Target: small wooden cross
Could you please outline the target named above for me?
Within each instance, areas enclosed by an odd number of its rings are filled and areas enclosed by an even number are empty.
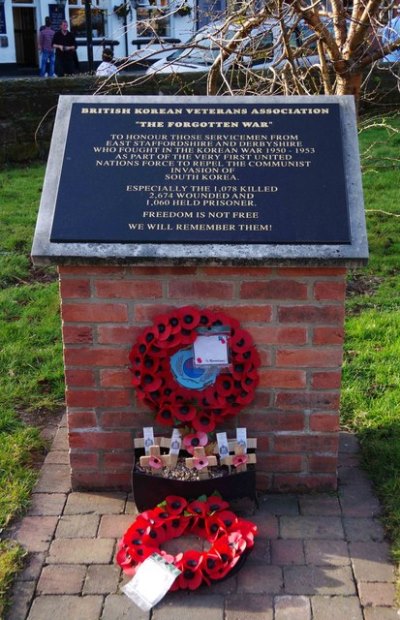
[[[250,454],[247,454],[243,446],[235,443],[234,448],[234,454],[220,459],[221,465],[226,465],[230,467],[234,466],[237,473],[247,471],[247,464],[256,464],[256,456],[254,453]],[[241,456],[246,456],[246,462],[240,463],[235,464],[235,460]]]
[[[162,475],[162,468],[171,465],[171,459],[170,455],[161,455],[160,448],[157,444],[150,447],[150,452],[148,456],[141,456],[139,460],[140,466],[151,469],[152,474],[158,476]],[[155,462],[160,463],[160,467],[155,467],[151,464]]]
[[[165,438],[163,437],[160,444],[161,448],[166,448],[170,450],[169,454],[164,457],[169,460],[168,465],[170,467],[176,467],[179,455],[179,451],[178,453],[174,452],[171,453],[171,442],[172,444],[171,438]],[[179,448],[180,446],[180,441],[179,443]]]
[[[207,456],[205,453],[204,447],[195,447],[194,450],[193,457],[187,458],[185,460],[185,465],[190,469],[198,469],[199,479],[209,479],[209,466],[217,466],[217,458],[214,456]],[[204,462],[204,466],[199,469],[199,464],[203,464]]]

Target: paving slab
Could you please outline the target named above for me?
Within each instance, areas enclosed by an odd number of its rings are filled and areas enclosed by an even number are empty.
[[[123,594],[118,595],[112,594],[106,597],[103,611],[101,616],[101,620],[150,620],[150,612],[144,612],[139,608]]]
[[[346,517],[343,521],[347,541],[356,542],[366,542],[370,541],[375,542],[381,542],[385,539],[384,529],[380,521],[375,518],[350,518]]]
[[[256,563],[253,564],[247,561],[243,569],[237,574],[238,582],[238,593],[253,594],[277,594],[282,592],[283,586],[283,580],[282,569],[277,566],[272,566]]]
[[[35,594],[35,582],[31,581],[24,581],[26,582],[19,581],[14,584],[11,597],[11,607],[7,614],[7,620],[25,620],[29,610],[30,606]]]
[[[152,611],[152,620],[224,620],[224,597],[218,596],[212,594],[200,595],[196,592],[176,592],[161,601]]]
[[[305,564],[304,541],[299,539],[280,539],[271,541],[271,564],[281,566],[294,565],[301,565]]]
[[[391,606],[396,594],[394,583],[382,582],[359,582],[358,584],[360,600],[363,606],[372,606],[376,607],[381,606]]]
[[[342,567],[294,566],[284,567],[284,574],[285,592],[289,594],[314,595],[354,595],[356,592],[353,576],[351,568],[346,566]]]
[[[272,596],[259,595],[257,594],[245,595],[244,594],[227,597],[225,605],[225,620],[274,620],[273,613],[273,603]]]
[[[68,465],[50,464],[43,464],[39,478],[34,490],[37,492],[48,493],[66,493],[70,491],[71,487],[70,472],[70,468]]]
[[[83,594],[112,594],[117,592],[121,573],[121,569],[116,565],[101,565],[93,564],[87,568],[87,571],[84,585],[82,590]]]
[[[88,596],[84,597],[69,595],[58,596],[54,595],[48,595],[46,596],[38,596],[33,602],[30,612],[28,616],[28,620],[51,620],[55,618],[60,618],[64,620],[76,619],[77,620],[99,620],[103,604],[103,597],[99,596]]]
[[[331,494],[325,494],[321,493],[315,498],[315,494],[303,496],[299,498],[299,506],[301,514],[307,516],[337,516],[341,514],[341,509],[338,497]]]
[[[28,511],[28,515],[35,516],[42,516],[61,515],[67,498],[67,493],[40,493],[36,492],[32,495],[30,507]]]
[[[64,511],[64,515],[73,514],[121,514],[124,512],[126,501],[126,493],[101,493],[95,492],[91,493],[87,492],[73,492],[69,494]]]
[[[82,591],[82,587],[86,573],[86,566],[82,565],[48,565],[43,568],[37,587],[37,594],[78,594]]]
[[[294,596],[286,595],[284,596],[277,596],[274,600],[274,607],[275,613],[274,620],[311,620],[311,607],[309,598],[305,596]]]
[[[315,596],[311,598],[311,603],[313,614],[313,620],[363,620],[362,610],[357,596]]]
[[[127,529],[135,520],[135,516],[130,514],[120,514],[116,515],[104,515],[101,517],[99,529],[98,536],[103,538],[121,538],[124,533]]]
[[[337,540],[319,540],[305,540],[304,543],[306,563],[309,565],[322,566],[326,565],[331,566],[350,565],[350,561],[347,541]]]
[[[47,563],[52,564],[107,564],[111,562],[114,554],[115,542],[113,539],[100,539],[90,538],[66,539],[60,538],[53,541],[50,547]]]
[[[12,535],[13,538],[18,542],[29,552],[46,552],[53,537],[57,525],[58,519],[56,516],[26,516],[16,528]]]
[[[355,542],[349,544],[349,548],[354,571],[357,581],[371,582],[376,581],[394,582],[394,568],[390,561],[390,549],[388,543],[384,542]]]
[[[296,517],[284,516],[280,520],[280,534],[282,538],[305,539],[328,539],[337,540],[344,539],[344,533],[342,523],[340,517],[325,516],[321,517],[313,516],[300,516]]]
[[[89,514],[69,515],[67,514],[62,516],[59,520],[55,534],[56,538],[80,538],[95,537],[99,527],[100,519],[100,515]]]

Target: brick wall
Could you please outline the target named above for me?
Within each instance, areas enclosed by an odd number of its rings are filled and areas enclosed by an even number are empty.
[[[292,490],[335,489],[338,440],[338,412],[340,392],[346,269],[323,267],[187,267],[59,266],[62,311],[68,417],[73,484],[75,488],[130,488],[133,457],[133,439],[146,426],[154,425],[152,412],[136,401],[134,390],[130,386],[128,353],[138,334],[158,314],[189,303],[221,310],[240,320],[243,327],[251,333],[261,356],[260,382],[254,402],[233,422],[247,427],[249,436],[258,436],[258,487],[263,490],[288,491]]]

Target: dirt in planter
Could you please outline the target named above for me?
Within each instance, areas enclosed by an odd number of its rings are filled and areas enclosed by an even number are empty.
[[[157,477],[162,477],[168,479],[184,481],[196,481],[201,479],[199,474],[200,472],[196,469],[191,469],[186,466],[183,459],[178,459],[178,464],[174,467],[165,467],[160,470],[156,470],[161,474]],[[220,478],[229,474],[228,466],[215,466],[208,469],[209,479]],[[136,463],[134,471],[140,473],[148,474],[150,476],[154,477],[155,473],[148,468],[142,467]]]

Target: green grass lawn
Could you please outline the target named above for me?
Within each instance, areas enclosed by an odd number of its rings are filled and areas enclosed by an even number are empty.
[[[37,474],[34,464],[45,447],[40,435],[36,420],[44,420],[55,413],[63,403],[64,390],[58,294],[55,269],[33,269],[29,257],[44,173],[43,166],[38,165],[25,169],[15,169],[0,172],[0,400],[0,534],[11,520],[22,513],[28,505]],[[0,618],[2,618],[6,590],[23,557],[23,550],[4,539],[0,544]]]
[[[394,130],[387,129],[377,123],[363,122],[371,127],[360,133],[363,173],[363,181],[370,253],[370,260],[366,269],[350,275],[346,325],[345,354],[341,407],[342,424],[354,430],[359,436],[362,447],[363,465],[367,470],[385,507],[385,523],[393,543],[392,547],[394,559],[400,563],[400,159],[400,118],[385,120],[393,126]]]
[[[385,508],[385,523],[392,540],[394,557],[400,562],[400,235],[400,161],[400,118],[389,119],[397,131],[386,129],[378,120],[360,134],[364,186],[371,257],[368,267],[350,274],[347,308],[345,354],[341,411],[343,427],[353,429],[361,440],[364,465],[373,481]],[[63,404],[64,391],[58,293],[55,269],[33,269],[29,257],[44,173],[43,165],[34,165],[25,169],[19,168],[0,172],[0,376],[0,531],[26,508],[37,473],[31,465],[44,446],[34,420],[55,414]],[[6,541],[0,544],[0,619],[6,590],[23,554],[19,548]]]

